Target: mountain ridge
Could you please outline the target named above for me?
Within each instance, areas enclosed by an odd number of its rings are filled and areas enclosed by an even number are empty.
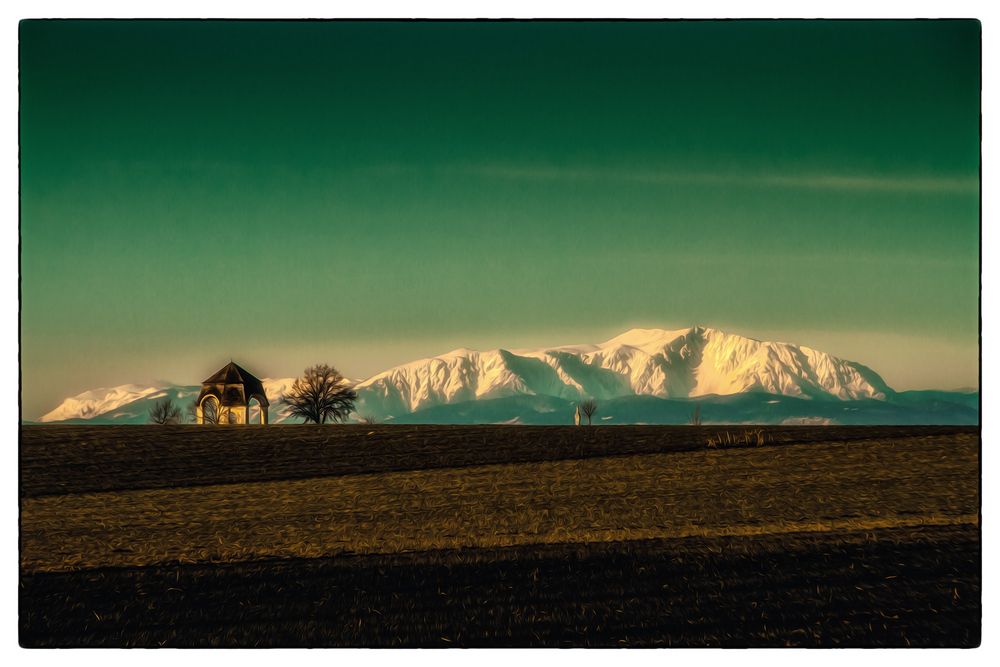
[[[497,398],[517,394],[547,395],[570,399],[590,397],[600,400],[635,395],[650,395],[661,398],[688,398],[713,394],[724,395],[754,391],[821,399],[884,399],[894,392],[875,371],[857,362],[847,361],[807,347],[786,343],[762,341],[701,326],[675,330],[634,328],[599,344],[566,345],[546,348],[477,351],[464,348],[395,366],[356,385],[359,396],[358,413],[383,417],[413,412],[436,405]]]
[[[461,348],[392,367],[352,385],[359,395],[354,416],[403,422],[411,415],[438,415],[448,420],[449,406],[460,405],[465,414],[478,413],[466,404],[520,396],[552,398],[566,405],[584,398],[653,406],[638,399],[644,396],[667,401],[686,401],[747,394],[793,398],[803,402],[795,413],[841,414],[818,403],[870,401],[869,412],[888,414],[878,404],[888,402],[913,407],[937,402],[941,410],[953,404],[969,409],[971,397],[953,399],[950,392],[895,392],[873,368],[793,343],[765,341],[698,325],[682,329],[633,328],[603,342],[532,348],[498,348],[483,351]],[[166,395],[183,404],[198,394],[199,385],[159,385],[154,386],[128,385],[92,390],[70,397],[38,420],[44,423],[75,421],[119,423],[143,423],[150,404]],[[271,423],[287,420],[287,412],[277,401],[295,378],[264,379],[271,406]],[[773,401],[761,400],[758,411],[763,419]],[[752,408],[742,409],[741,418],[753,414]],[[634,406],[625,411],[643,417]]]

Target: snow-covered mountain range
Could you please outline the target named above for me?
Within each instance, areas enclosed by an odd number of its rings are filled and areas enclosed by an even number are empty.
[[[867,405],[885,419],[921,419],[886,411],[885,403],[907,410],[932,398],[894,392],[874,370],[801,345],[758,340],[699,326],[681,330],[633,329],[600,344],[566,345],[552,348],[478,351],[461,349],[394,367],[353,385],[358,394],[356,415],[387,421],[486,421],[502,413],[507,421],[537,421],[547,411],[560,411],[555,423],[563,422],[562,407],[587,396],[617,407],[633,421],[644,421],[644,411],[665,415],[687,409],[677,401],[707,401],[721,406],[720,420],[739,403],[739,420],[774,421],[788,413],[801,417],[857,412]],[[43,422],[72,421],[144,423],[152,402],[168,395],[184,406],[198,394],[199,386],[123,386],[88,391],[70,398],[38,420]],[[271,423],[281,423],[287,416],[279,400],[293,378],[263,380],[271,405]],[[962,409],[960,420],[970,420],[971,399],[956,398]],[[745,401],[722,400],[733,395],[749,395]],[[936,392],[933,399],[941,403],[943,392]],[[760,405],[757,418],[750,405]],[[775,413],[779,402],[785,412]]]
[[[413,412],[438,405],[527,394],[552,396],[574,400],[584,397],[607,399],[642,394],[662,398],[688,398],[711,395],[727,395],[753,391],[807,398],[858,399],[885,399],[892,391],[877,373],[856,362],[846,361],[812,349],[786,343],[766,342],[699,326],[681,330],[633,329],[600,344],[570,345],[544,349],[475,351],[460,349],[393,368],[357,384],[359,413],[382,417]]]

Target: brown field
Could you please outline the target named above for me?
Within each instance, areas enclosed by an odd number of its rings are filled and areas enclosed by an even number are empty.
[[[769,427],[765,446],[706,446],[726,430],[710,427],[170,427],[37,427],[23,428],[21,451],[21,638],[24,645],[610,646],[709,645],[976,645],[979,640],[979,429],[960,427]]]

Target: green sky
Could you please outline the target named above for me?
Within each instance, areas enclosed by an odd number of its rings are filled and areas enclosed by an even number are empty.
[[[25,417],[31,418],[84,388],[158,379],[195,383],[232,357],[264,376],[295,375],[308,362],[331,362],[351,377],[452,348],[555,344],[601,340],[633,325],[679,327],[696,323],[807,344],[872,365],[897,389],[977,384],[980,28],[976,21],[553,23],[157,22],[25,22],[20,25],[22,364]]]

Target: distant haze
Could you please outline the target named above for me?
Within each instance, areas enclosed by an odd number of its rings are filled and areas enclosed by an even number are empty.
[[[869,365],[896,389],[978,386],[980,28],[976,21],[567,23],[26,22],[20,24],[22,371],[24,417],[31,419],[75,393],[95,387],[158,380],[196,384],[232,358],[260,376],[288,377],[311,363],[328,362],[355,378],[454,348],[527,347],[603,341],[633,326],[676,328],[703,324],[762,339],[791,341]]]

